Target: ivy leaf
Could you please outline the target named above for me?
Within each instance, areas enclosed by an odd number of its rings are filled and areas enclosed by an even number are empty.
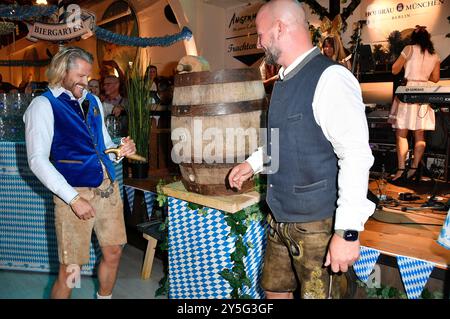
[[[237,226],[236,224],[236,228],[235,231],[237,235],[245,235],[246,232],[248,227],[246,225],[238,224]]]
[[[245,267],[243,263],[238,261],[239,262],[236,262],[232,269],[234,273],[240,276],[243,274],[245,275]]]
[[[190,210],[194,210],[194,211],[199,209],[202,208],[203,208],[203,206],[195,203],[189,202],[188,201],[188,205],[187,205]]]
[[[246,276],[245,277],[243,280],[243,284],[248,287],[251,287],[251,283],[250,279]]]
[[[385,287],[382,289],[381,296],[384,298],[382,299],[386,299],[389,298],[390,288],[391,287]]]
[[[245,210],[241,210],[233,214],[231,214],[233,220],[237,221],[239,221],[237,222],[242,221],[246,219],[246,215]]]
[[[167,273],[165,275],[159,282],[160,287],[155,291],[155,297],[161,296],[164,295],[168,295],[169,289],[169,279]]]

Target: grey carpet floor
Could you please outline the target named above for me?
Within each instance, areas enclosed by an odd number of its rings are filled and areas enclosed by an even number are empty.
[[[116,284],[113,294],[113,299],[166,299],[168,296],[163,296],[155,297],[155,292],[159,287],[159,281],[163,276],[163,262],[155,256],[151,277],[144,281],[140,277],[144,256],[144,252],[128,244],[124,248]],[[56,278],[56,274],[18,271],[0,270],[0,299],[44,299],[49,298],[52,285]],[[93,299],[98,286],[98,282],[96,276],[82,276],[81,281],[80,288],[74,288],[72,294],[72,299]]]

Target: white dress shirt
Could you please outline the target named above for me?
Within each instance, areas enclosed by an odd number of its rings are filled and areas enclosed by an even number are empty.
[[[374,159],[369,144],[368,127],[359,83],[349,70],[341,66],[334,65],[327,68],[320,77],[315,92],[312,105],[314,117],[317,123],[321,128],[324,135],[330,142],[338,159],[339,170],[338,175],[338,197],[334,229],[351,229],[360,231],[364,230],[364,224],[373,213],[375,209],[375,204],[367,199],[367,194],[369,175],[369,171]],[[260,148],[247,159],[255,174],[261,172],[263,168],[263,152]],[[300,56],[290,65],[286,69],[280,68],[279,75],[281,80],[299,64],[314,48]]]
[[[42,183],[51,191],[68,204],[78,193],[55,168],[49,159],[54,132],[54,117],[52,108],[49,100],[43,96],[38,96],[32,100],[23,117],[25,124],[25,135],[28,163],[31,170]],[[61,87],[49,88],[53,95],[57,97],[63,93],[68,94],[71,99],[76,100],[71,92]],[[103,122],[102,129],[106,148],[110,148],[116,146],[112,141]],[[103,108],[101,103],[97,96],[93,96],[96,98],[103,119]],[[81,105],[86,96],[87,91],[85,90],[82,97],[78,101],[82,110]]]

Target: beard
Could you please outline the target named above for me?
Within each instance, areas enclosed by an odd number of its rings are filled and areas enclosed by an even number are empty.
[[[75,82],[71,82],[73,83],[65,83],[64,87],[68,90],[71,91],[75,98],[81,98],[83,95],[83,91],[86,90],[86,86],[84,84]],[[81,89],[82,88],[84,89]]]
[[[273,45],[268,47],[265,50],[265,62],[270,65],[277,65],[280,55],[280,50],[276,48]]]

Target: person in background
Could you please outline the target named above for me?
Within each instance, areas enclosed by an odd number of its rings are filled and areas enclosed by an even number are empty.
[[[113,75],[109,75],[105,77],[103,85],[104,85],[104,97],[103,102],[112,105],[111,113],[115,116],[120,119],[121,133],[122,136],[126,136],[128,133],[128,119],[127,115],[128,103],[128,99],[122,96],[120,92],[122,84],[119,78]]]
[[[92,79],[88,81],[88,89],[90,92],[98,97],[100,97],[100,84],[99,80],[95,79]]]
[[[275,81],[279,79],[278,70],[279,72],[279,67],[278,65],[268,64],[266,60],[264,58],[260,66],[260,70],[261,76],[266,93],[270,96],[272,92]]]
[[[159,79],[157,71],[157,67],[153,65],[149,65],[147,68],[144,76],[145,78],[150,77],[151,81],[150,92],[153,99],[153,103],[158,104],[160,103],[160,98],[158,92],[158,85]]]
[[[115,60],[103,60],[100,67],[100,87],[101,91],[102,91],[105,78],[111,75],[113,76],[117,76],[118,77],[121,84],[125,83],[126,79],[125,74]],[[125,87],[121,85],[120,89],[120,93],[122,96],[126,96],[126,94]]]
[[[350,70],[351,70],[351,64],[350,59],[346,56],[344,48],[340,45],[340,41],[336,41],[334,36],[329,36],[324,39],[324,40],[322,44],[322,53],[329,58],[345,66]]]
[[[88,83],[88,90],[93,94],[98,97],[102,100],[103,98],[101,95],[100,85],[100,81],[97,79],[90,79]],[[102,104],[104,112],[103,113],[105,118],[112,113],[113,105],[104,101],[103,102]]]
[[[261,7],[255,20],[258,37],[257,47],[263,49],[269,63],[281,65],[279,80],[275,82],[270,103],[268,119],[268,158],[272,164],[265,170],[267,174],[267,191],[266,200],[271,211],[268,217],[269,228],[261,284],[268,298],[292,298],[298,286],[301,298],[339,298],[341,293],[339,287],[343,276],[338,274],[345,271],[358,259],[360,246],[359,234],[368,218],[375,211],[375,204],[367,199],[369,171],[374,161],[368,141],[369,136],[364,104],[359,83],[349,70],[325,57],[312,44],[308,25],[302,5],[296,0],[272,0]],[[245,161],[237,165],[231,170],[228,180],[231,187],[241,189],[243,182],[255,174],[263,171],[264,155],[260,148]],[[279,159],[270,151],[276,146],[279,150]],[[272,131],[278,131],[279,139],[272,139]]]
[[[433,109],[428,104],[408,103],[404,103],[395,98],[390,111],[389,121],[396,130],[397,161],[398,161],[397,171],[389,181],[391,183],[401,183],[409,181],[415,178],[416,181],[420,180],[420,172],[419,168],[425,149],[426,144],[425,139],[425,130],[429,130],[433,131],[435,128],[435,117]],[[399,57],[394,63],[392,67],[392,74],[398,74],[404,67],[405,71],[406,86],[427,86],[429,80],[435,83],[440,80],[440,61],[439,57],[436,53],[428,32],[424,26],[416,26],[416,29],[412,32],[410,45],[405,46]],[[414,132],[414,145],[413,158],[409,169],[406,168],[406,157],[409,147],[407,138],[409,130]]]
[[[158,91],[157,91],[159,102],[162,105],[169,105],[172,103],[173,93],[173,78],[163,77],[159,77],[158,84]]]
[[[65,47],[53,57],[47,72],[49,83],[48,91],[33,99],[24,115],[27,156],[30,169],[43,184],[54,194],[56,235],[58,244],[59,273],[51,293],[51,298],[69,298],[73,287],[68,284],[75,270],[79,275],[81,265],[88,264],[92,229],[95,230],[102,252],[102,256],[98,269],[99,288],[97,294],[98,299],[110,299],[117,275],[123,245],[127,242],[123,213],[123,206],[112,160],[104,152],[107,148],[116,147],[107,132],[102,117],[102,109],[100,99],[87,91],[88,79],[92,69],[93,58],[91,54],[78,47]],[[127,137],[122,139],[121,156],[127,156],[136,153],[135,143]]]

